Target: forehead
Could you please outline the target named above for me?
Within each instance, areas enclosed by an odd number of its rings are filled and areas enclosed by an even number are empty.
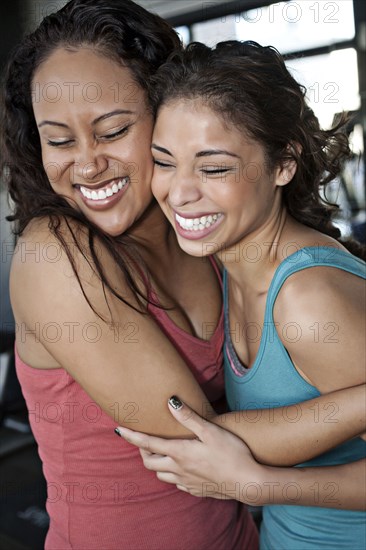
[[[32,103],[36,115],[42,110],[42,114],[55,113],[65,108],[69,110],[76,106],[80,113],[84,110],[103,111],[107,107],[113,109],[124,107],[129,109],[145,105],[145,92],[135,81],[129,68],[125,67],[87,47],[84,47],[74,51],[59,49],[54,52],[39,66],[34,75],[32,83]]]
[[[208,142],[228,140],[239,145],[249,144],[249,140],[244,130],[240,130],[232,123],[210,107],[203,99],[175,99],[162,106],[158,113],[155,126],[154,137],[157,139],[168,137],[173,139],[175,138],[183,143],[187,143],[187,136],[189,136],[189,143],[193,144],[195,142],[199,143],[203,141]]]

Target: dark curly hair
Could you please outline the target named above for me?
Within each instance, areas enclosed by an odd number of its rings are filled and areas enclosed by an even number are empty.
[[[131,270],[131,263],[123,251],[126,247],[116,246],[116,239],[107,235],[69,204],[64,198],[53,191],[42,164],[41,146],[32,106],[32,79],[38,67],[59,47],[76,48],[86,45],[129,68],[138,85],[146,90],[148,80],[173,51],[182,48],[177,34],[163,19],[147,11],[130,0],[71,0],[61,9],[45,18],[34,32],[24,38],[12,54],[5,76],[3,120],[1,126],[1,168],[7,182],[10,195],[14,205],[14,214],[7,219],[16,222],[15,233],[20,236],[31,220],[42,217],[49,220],[49,228],[59,240],[67,254],[80,284],[71,249],[75,246],[88,258],[103,282],[113,294],[118,295],[109,283],[96,252],[96,237],[104,244],[119,266],[123,275],[139,300],[142,296]],[[84,227],[88,233],[88,250],[81,246],[79,237],[72,220],[76,221],[78,227]],[[69,247],[60,228],[66,223],[74,244]],[[121,236],[118,241],[130,246],[132,253],[131,243],[128,238]]]
[[[322,130],[315,115],[305,100],[306,89],[295,80],[287,69],[282,56],[271,46],[264,47],[253,41],[225,41],[212,48],[198,42],[190,44],[185,51],[173,54],[152,79],[151,100],[156,114],[163,105],[177,99],[200,99],[225,121],[233,125],[263,146],[268,169],[283,165],[290,160],[296,160],[297,169],[292,181],[283,188],[283,199],[289,213],[300,222],[339,240],[340,232],[332,223],[332,218],[339,208],[330,202],[321,194],[321,189],[337,176],[350,153],[347,135],[342,132],[346,117],[335,127],[330,130]],[[344,243],[353,253],[360,254],[358,243]]]

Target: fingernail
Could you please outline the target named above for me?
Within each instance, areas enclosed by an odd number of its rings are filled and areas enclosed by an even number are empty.
[[[119,437],[123,437],[119,430],[119,428],[115,428],[114,431]]]
[[[168,401],[171,406],[176,410],[178,410],[182,408],[183,404],[177,396],[174,396],[170,397],[169,401]]]

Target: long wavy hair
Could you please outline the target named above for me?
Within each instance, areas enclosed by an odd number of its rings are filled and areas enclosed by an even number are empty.
[[[94,50],[130,69],[133,78],[142,89],[147,90],[149,79],[172,52],[181,49],[181,44],[177,34],[163,19],[147,11],[130,0],[71,0],[61,9],[45,18],[34,32],[24,38],[12,54],[7,67],[3,96],[4,105],[1,129],[1,169],[7,184],[14,207],[14,214],[7,219],[14,222],[15,233],[20,236],[30,221],[36,218],[47,218],[50,229],[57,238],[66,252],[81,287],[72,251],[75,245],[88,260],[98,274],[103,284],[116,296],[127,303],[111,286],[99,260],[96,248],[96,239],[103,243],[116,262],[141,306],[146,297],[142,294],[136,281],[136,275],[126,252],[127,245],[132,255],[132,243],[126,235],[117,239],[107,235],[69,204],[64,198],[53,191],[42,164],[41,146],[32,106],[32,80],[38,67],[58,48],[92,46]],[[86,229],[88,236],[88,249],[81,245],[79,232],[75,227]],[[66,242],[62,228],[66,222],[73,243]],[[116,241],[121,244],[126,246],[116,246]]]
[[[305,99],[306,89],[296,81],[287,69],[282,57],[276,49],[270,46],[264,47],[253,41],[225,41],[212,48],[198,42],[190,44],[185,51],[173,54],[152,79],[151,100],[156,114],[162,106],[174,100],[199,98],[225,121],[230,123],[263,146],[269,171],[292,160],[296,161],[297,169],[291,182],[283,187],[283,200],[288,212],[299,222],[339,240],[341,233],[331,222],[339,207],[326,199],[324,189],[339,173],[345,160],[350,156],[348,137],[342,130],[346,121],[346,117],[331,130],[321,130],[317,118]],[[362,247],[354,240],[342,243],[357,255],[362,255]]]

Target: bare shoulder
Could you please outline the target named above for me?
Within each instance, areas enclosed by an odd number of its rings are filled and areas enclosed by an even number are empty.
[[[284,321],[290,317],[294,317],[295,310],[299,320],[309,321],[309,316],[319,318],[333,314],[344,316],[346,311],[353,307],[357,310],[363,309],[365,305],[365,282],[363,278],[337,267],[315,265],[292,274],[284,283],[279,293],[275,307],[275,315]],[[335,248],[329,247],[329,260],[334,254]]]
[[[87,241],[85,232],[79,230],[71,224],[64,222],[59,226],[59,238],[52,232],[47,219],[39,219],[31,222],[17,241],[13,257],[10,277],[11,289],[16,285],[16,291],[13,295],[26,295],[36,290],[44,290],[68,279],[69,283],[73,277],[73,272],[71,260],[75,262],[78,271],[85,275],[89,271],[91,276],[91,267],[83,257],[83,250],[86,250]],[[79,247],[74,244],[73,232],[79,244]],[[69,256],[65,250],[69,250]]]
[[[43,299],[52,299],[51,304],[61,300],[64,305],[79,307],[88,305],[88,301],[95,305],[96,310],[101,312],[103,318],[105,313],[110,316],[110,305],[106,301],[106,294],[113,303],[113,298],[103,284],[91,255],[87,230],[72,220],[63,220],[58,230],[59,238],[50,230],[48,219],[40,219],[32,222],[26,229],[18,241],[14,253],[10,278],[10,287],[12,303],[16,312],[20,313],[24,308],[28,312],[32,312],[32,304],[37,311]],[[108,251],[100,241],[95,240],[95,253],[108,276],[108,280],[115,291],[128,301],[134,299],[133,295]],[[34,296],[39,296],[37,301]]]
[[[41,265],[44,267],[61,262],[67,259],[65,252],[65,248],[61,242],[61,238],[77,258],[78,250],[72,243],[76,239],[80,244],[82,249],[86,247],[87,241],[87,233],[79,228],[74,221],[61,221],[58,231],[60,238],[58,238],[50,228],[48,219],[44,218],[40,218],[32,221],[26,228],[23,233],[19,238],[15,247],[12,267],[13,271],[17,269],[22,271],[28,270],[33,266]]]
[[[292,274],[286,281],[280,291],[274,309],[274,320],[281,329],[277,332],[295,364],[320,391],[330,391],[351,385],[356,385],[364,382],[365,317],[366,284],[364,279],[341,269],[333,267],[314,266]]]

